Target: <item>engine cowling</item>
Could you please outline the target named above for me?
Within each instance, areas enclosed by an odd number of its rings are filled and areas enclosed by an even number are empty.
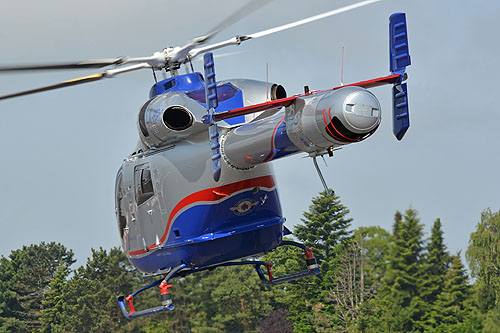
[[[294,102],[282,112],[258,121],[253,122],[231,130],[221,138],[222,156],[226,164],[236,169],[244,170],[269,161],[302,151],[309,153],[325,153],[326,149],[351,143],[362,141],[375,132],[381,122],[381,111],[380,104],[376,97],[366,89],[358,87],[346,87],[332,91],[314,93],[296,98]]]
[[[359,87],[347,87],[336,90],[297,98],[293,104],[286,108],[286,114],[285,118],[288,137],[301,151],[312,152],[327,148],[333,145],[337,146],[362,141],[372,134],[379,126],[381,119],[381,109],[379,101],[370,91]]]
[[[206,111],[202,106],[191,99],[181,92],[172,92],[170,93],[161,95],[154,98],[145,103],[139,114],[138,124],[141,140],[147,147],[155,147],[176,142],[203,131],[207,130],[208,126],[202,122],[202,118]]]

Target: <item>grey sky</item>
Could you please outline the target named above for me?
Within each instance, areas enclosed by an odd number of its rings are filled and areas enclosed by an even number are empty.
[[[301,92],[305,84],[314,89],[333,87],[339,84],[341,47],[345,46],[344,83],[355,82],[388,74],[388,16],[394,12],[407,12],[412,66],[408,68],[411,127],[402,142],[397,142],[392,133],[390,87],[373,89],[382,104],[383,122],[378,131],[366,141],[348,146],[320,165],[329,184],[351,211],[355,226],[379,225],[390,230],[395,209],[404,210],[411,206],[419,211],[427,231],[435,218],[441,217],[447,245],[453,251],[464,249],[484,208],[500,209],[499,105],[496,81],[500,3],[496,1],[434,1],[385,0],[380,3],[216,52],[244,52],[215,61],[218,80],[239,77],[265,80],[265,65],[269,64],[270,80],[284,85],[290,95]],[[91,247],[110,247],[119,245],[114,209],[114,178],[122,159],[132,151],[137,139],[136,121],[139,108],[146,99],[153,80],[150,72],[146,70],[95,83],[0,102],[0,141],[3,157],[0,167],[1,235],[0,255],[8,255],[11,250],[26,244],[55,240],[75,250],[80,263],[89,255]],[[167,46],[182,45],[194,36],[205,33],[243,2],[218,0],[212,9],[207,1],[95,1],[77,2],[60,0],[36,1],[3,0],[0,4],[0,64],[9,64],[90,59],[120,56],[146,56]],[[300,155],[275,162],[279,190],[288,227],[293,226],[322,187],[310,160]],[[214,41],[223,40],[237,34],[247,34],[324,12],[354,2],[350,1],[300,1],[277,0],[222,32]],[[62,72],[7,75],[0,76],[0,93],[14,92],[89,74],[95,71]]]

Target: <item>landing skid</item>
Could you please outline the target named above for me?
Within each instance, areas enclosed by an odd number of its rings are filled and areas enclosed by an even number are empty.
[[[168,290],[172,286],[167,284],[169,280],[177,276],[183,276],[209,269],[226,266],[253,265],[261,281],[266,285],[274,285],[291,281],[314,275],[318,275],[320,271],[316,260],[311,249],[302,244],[292,241],[284,241],[278,246],[294,246],[300,248],[305,252],[303,254],[306,259],[307,270],[276,278],[273,275],[271,270],[272,264],[264,261],[236,261],[223,263],[209,267],[205,267],[198,269],[192,269],[188,271],[181,271],[187,266],[183,263],[169,269],[165,277],[154,282],[138,290],[126,297],[120,296],[116,298],[118,302],[123,315],[128,319],[154,314],[160,312],[173,310],[175,307],[172,303],[171,295]],[[161,306],[138,311],[135,310],[132,299],[138,294],[155,286],[159,286],[161,290]],[[129,311],[127,311],[127,306],[125,302],[128,302]],[[262,267],[265,267],[266,273],[263,271]]]

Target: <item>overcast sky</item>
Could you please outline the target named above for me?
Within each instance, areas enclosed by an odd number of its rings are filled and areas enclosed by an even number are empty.
[[[302,92],[304,84],[315,90],[338,86],[340,80],[341,48],[345,46],[344,83],[355,82],[388,74],[388,17],[395,12],[406,12],[412,65],[407,69],[411,126],[402,142],[392,136],[390,86],[373,89],[382,104],[383,120],[379,130],[367,141],[347,146],[320,165],[327,181],[351,212],[354,227],[376,225],[391,230],[395,210],[417,209],[428,234],[434,218],[441,217],[446,243],[452,252],[466,249],[469,237],[485,208],[500,209],[500,144],[497,68],[500,1],[386,0],[366,7],[216,52],[242,52],[215,60],[218,80],[238,77],[265,80],[265,66],[269,63],[269,80],[284,85],[290,95]],[[151,72],[146,70],[99,82],[0,102],[0,145],[3,157],[0,166],[0,223],[2,238],[0,254],[6,255],[23,245],[45,241],[57,241],[74,250],[80,265],[90,253],[90,248],[120,246],[114,211],[114,180],[122,161],[133,149],[137,140],[136,120],[139,109],[146,100],[153,81]],[[0,2],[0,64],[70,61],[121,56],[147,56],[168,46],[182,45],[193,37],[205,33],[244,2],[237,1],[131,1],[5,0]],[[289,229],[299,221],[311,198],[323,189],[310,159],[298,155],[274,162],[282,205]],[[341,7],[354,1],[303,1],[276,0],[220,33],[214,41],[224,40],[237,34],[248,34]],[[50,73],[10,74],[0,76],[0,94],[18,91],[90,74],[93,70]],[[194,67],[202,71],[199,61]]]

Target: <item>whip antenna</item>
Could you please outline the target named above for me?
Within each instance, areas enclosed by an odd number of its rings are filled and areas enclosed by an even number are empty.
[[[344,57],[344,47],[342,47],[341,58],[341,69],[340,82],[340,86],[343,86],[343,73]]]
[[[268,81],[269,83],[268,76],[268,63],[266,63],[266,101],[269,101],[269,94]]]

